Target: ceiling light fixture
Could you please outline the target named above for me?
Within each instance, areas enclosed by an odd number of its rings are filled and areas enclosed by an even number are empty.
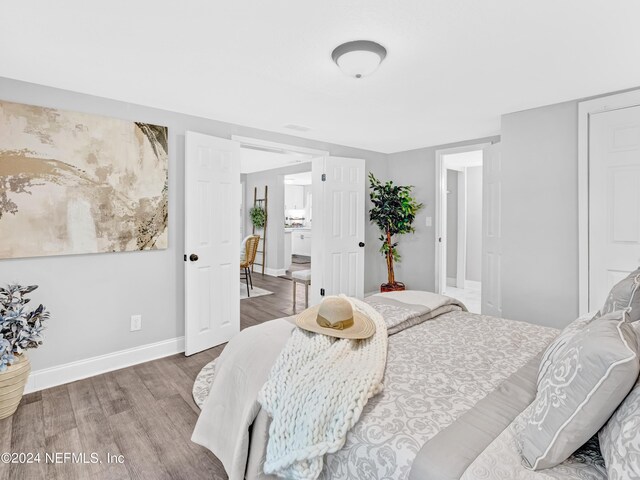
[[[366,40],[359,40],[348,42],[340,45],[333,50],[332,55],[333,60],[345,74],[355,78],[361,78],[371,74],[375,71],[386,56],[387,52],[383,46],[375,42]]]

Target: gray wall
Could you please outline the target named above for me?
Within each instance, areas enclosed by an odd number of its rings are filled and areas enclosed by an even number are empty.
[[[481,282],[482,250],[482,166],[477,167],[468,167],[466,170],[466,192],[467,206],[466,231],[467,235],[466,244],[466,270],[465,274],[466,280]]]
[[[531,110],[504,115],[502,120],[502,293],[504,317],[558,327],[563,327],[578,316],[578,255],[577,142],[578,129],[577,102],[573,101]]]
[[[459,192],[458,185],[459,171],[449,169],[447,172],[447,240],[446,278],[455,280],[457,276],[458,221],[458,196]]]
[[[367,168],[382,177],[386,176],[386,155],[239,126],[13,80],[0,77],[0,99],[165,125],[169,128],[169,249],[160,251],[51,257],[0,261],[0,283],[15,282],[26,284],[39,284],[41,288],[34,294],[34,301],[42,302],[51,310],[52,316],[43,347],[31,353],[34,370],[40,369],[180,336],[184,333],[183,217],[184,203],[184,131],[191,130],[226,138],[234,134],[329,151],[332,155],[363,158],[367,161]],[[384,280],[384,266],[377,251],[377,230],[369,226],[366,231],[365,287],[372,290]],[[129,332],[131,314],[143,314],[142,331]]]
[[[284,175],[303,172],[311,171],[311,163],[303,163],[275,169],[252,173],[246,175],[246,232],[252,232],[252,226],[248,211],[253,205],[254,193],[254,187],[258,188],[258,198],[262,198],[264,194],[264,187],[268,185],[268,197],[267,250],[266,267],[276,270],[284,268]],[[261,258],[256,259],[261,263]]]
[[[425,217],[431,217],[435,225],[435,152],[440,149],[490,142],[496,142],[500,140],[500,136],[495,136],[451,144],[431,147],[396,153],[389,155],[388,171],[390,179],[399,184],[414,185],[414,193],[418,201],[426,205],[419,213],[414,224],[416,229],[415,233],[402,236],[399,240],[399,251],[404,259],[397,265],[396,272],[397,281],[404,281],[408,288],[431,291],[435,291],[435,226],[425,227]]]

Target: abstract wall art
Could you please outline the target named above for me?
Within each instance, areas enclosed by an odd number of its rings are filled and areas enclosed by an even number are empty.
[[[168,127],[93,115],[0,101],[0,259],[57,255],[165,249],[168,241]]]

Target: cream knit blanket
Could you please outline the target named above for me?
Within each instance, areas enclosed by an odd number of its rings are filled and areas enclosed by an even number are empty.
[[[387,327],[381,315],[368,305],[356,299],[348,298],[354,308],[371,318],[377,327],[373,337],[363,340],[338,339],[296,328],[273,366],[268,379],[257,396],[259,402],[272,419],[264,468],[265,473],[291,479],[316,479],[322,471],[324,454],[339,451],[345,443],[348,431],[356,424],[368,399],[382,391],[388,344]]]

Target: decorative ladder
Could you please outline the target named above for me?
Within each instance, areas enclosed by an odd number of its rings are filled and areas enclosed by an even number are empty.
[[[254,262],[252,266],[252,273],[254,270],[254,265],[258,265],[261,266],[261,272],[263,276],[265,272],[266,256],[266,237],[268,217],[268,186],[265,185],[264,190],[264,198],[257,198],[257,187],[254,187],[254,207],[259,206],[263,208],[265,212],[265,221],[262,234],[260,238],[258,249],[256,253],[261,255],[261,263]],[[252,234],[256,234],[256,227],[253,225]]]

